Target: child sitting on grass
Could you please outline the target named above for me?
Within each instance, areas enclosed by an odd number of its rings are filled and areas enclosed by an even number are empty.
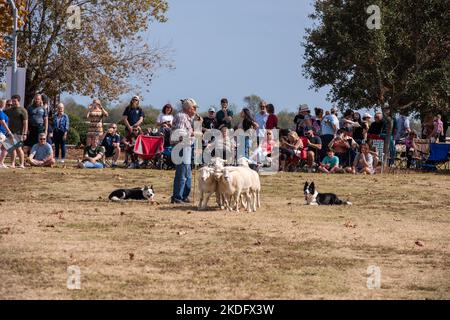
[[[330,149],[329,151],[328,149],[327,155],[321,162],[319,167],[319,171],[329,174],[332,173],[342,173],[343,169],[339,167],[339,159],[336,155],[335,157],[334,151]]]

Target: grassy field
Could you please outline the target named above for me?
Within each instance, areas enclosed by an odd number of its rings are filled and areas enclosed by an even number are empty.
[[[450,176],[417,174],[375,176],[284,174],[263,178],[262,208],[256,213],[229,213],[216,210],[200,213],[192,206],[176,206],[169,204],[173,172],[142,170],[126,170],[82,171],[74,169],[29,169],[21,171],[8,169],[0,172],[0,298],[9,299],[450,299]],[[351,207],[305,207],[302,186],[307,179],[313,179],[321,192],[335,192],[344,199],[349,198],[355,204]],[[107,201],[108,194],[115,188],[140,186],[144,184],[154,184],[160,205],[154,206],[139,202],[111,203]],[[67,266],[77,265],[81,271],[81,290],[67,290]],[[373,265],[381,268],[381,288],[369,290],[367,286],[367,268]]]

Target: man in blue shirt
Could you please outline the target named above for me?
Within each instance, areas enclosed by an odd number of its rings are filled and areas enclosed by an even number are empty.
[[[46,136],[44,132],[39,135],[39,142],[32,147],[28,161],[32,166],[41,167],[51,167],[55,164],[55,160],[53,156],[53,150],[50,144],[47,143]]]
[[[117,162],[120,156],[121,151],[120,147],[120,143],[121,139],[120,136],[117,132],[117,124],[113,123],[109,126],[108,132],[105,135],[103,139],[101,144],[105,149],[105,157],[108,158],[112,158],[112,167],[116,167],[117,166]]]
[[[130,104],[124,111],[122,119],[126,127],[126,132],[125,136],[126,136],[133,131],[133,126],[139,126],[143,123],[145,115],[143,109],[139,106],[140,102],[140,98],[138,96],[134,96],[131,101]]]
[[[1,109],[0,111],[0,143],[6,140],[7,136],[12,136],[12,132],[10,130],[8,126],[8,117]],[[7,151],[4,146],[0,144],[0,169],[7,168],[5,164],[4,165],[4,160],[7,154]]]

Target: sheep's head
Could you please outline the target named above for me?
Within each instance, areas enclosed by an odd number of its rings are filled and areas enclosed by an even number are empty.
[[[200,170],[200,178],[202,181],[206,181],[211,175],[213,173],[213,169],[211,168],[205,167]]]
[[[222,158],[221,158],[216,157],[211,159],[211,164],[214,168],[216,170],[222,170],[224,168],[225,162]]]
[[[249,167],[249,160],[247,158],[243,157],[241,157],[238,161],[238,165],[240,166]]]
[[[230,173],[229,169],[225,167],[223,170],[223,177],[225,180],[225,181],[229,182],[231,177],[230,178]]]
[[[223,178],[224,171],[224,167],[220,168],[216,168],[212,169],[212,174],[215,180],[217,181],[221,180],[222,176]]]

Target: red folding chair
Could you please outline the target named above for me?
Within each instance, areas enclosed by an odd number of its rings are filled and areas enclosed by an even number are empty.
[[[164,136],[146,136],[140,135],[137,139],[134,148],[134,153],[142,159],[146,161],[150,161],[153,165],[153,166],[157,167],[157,165],[160,161],[162,157],[162,153],[164,150]]]

